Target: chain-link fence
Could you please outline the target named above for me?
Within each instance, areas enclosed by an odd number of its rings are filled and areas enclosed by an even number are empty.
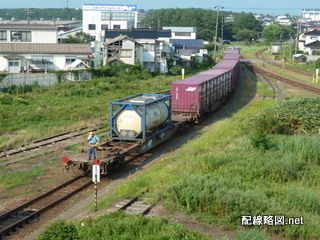
[[[2,81],[0,78],[0,88],[6,88],[14,85],[19,86],[31,85],[36,84],[43,87],[48,87],[53,85],[59,82],[64,82],[81,81],[90,80],[91,78],[91,73],[86,71],[83,71],[79,72],[62,72],[61,74],[49,73],[39,73],[31,74],[27,73],[17,74],[10,74],[3,78]]]

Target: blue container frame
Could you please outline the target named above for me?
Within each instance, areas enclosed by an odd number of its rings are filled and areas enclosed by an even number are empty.
[[[171,107],[171,95],[157,94],[147,94],[141,93],[143,94],[138,94],[114,101],[110,103],[110,138],[113,139],[125,140],[138,141],[146,141],[172,128]],[[121,136],[119,132],[117,131],[116,126],[116,118],[122,110],[131,110],[135,111],[142,120],[141,123],[141,132],[137,133],[134,137],[125,136]],[[168,117],[166,121],[162,125],[158,126],[157,131],[153,131],[149,132],[147,131],[146,120],[146,108],[149,106],[159,102],[166,102],[167,100],[170,104],[166,104],[168,111]],[[159,98],[146,103],[129,103],[124,101],[138,97],[142,96],[152,96]],[[137,109],[137,107],[142,107],[142,113],[141,115]],[[114,107],[116,105],[121,107],[115,112]]]

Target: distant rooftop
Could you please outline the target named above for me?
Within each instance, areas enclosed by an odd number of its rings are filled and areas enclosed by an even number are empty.
[[[163,30],[171,30],[173,32],[190,32],[194,33],[196,32],[196,28],[194,27],[163,27]]]
[[[86,54],[90,55],[92,52],[90,46],[90,44],[65,44],[43,43],[0,43],[0,52],[3,54]]]
[[[115,38],[119,36],[120,35],[125,35],[129,37],[129,38],[138,39],[157,39],[161,37],[168,38],[172,37],[171,36],[171,31],[169,30],[165,30],[151,29],[145,28],[141,29],[139,28],[137,29],[121,29],[117,30],[111,29],[106,30],[105,35],[105,36],[107,39],[111,38]]]
[[[0,29],[30,29],[47,30],[56,30],[57,28],[57,26],[55,25],[47,25],[29,24],[10,24],[0,23]]]

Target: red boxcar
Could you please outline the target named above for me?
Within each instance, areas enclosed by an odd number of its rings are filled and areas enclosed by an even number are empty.
[[[177,113],[187,115],[194,119],[199,119],[203,113],[212,111],[219,107],[230,94],[233,90],[236,82],[239,77],[240,54],[238,49],[227,49],[224,58],[216,65],[212,69],[205,71],[183,80],[175,82],[171,85],[172,105],[172,111],[177,114]]]

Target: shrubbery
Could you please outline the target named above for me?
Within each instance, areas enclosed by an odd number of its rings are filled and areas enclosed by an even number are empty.
[[[283,134],[290,135],[300,133],[305,133],[312,134],[320,132],[320,97],[315,98],[297,98],[285,101],[278,104],[273,108],[266,110],[262,112],[253,119],[253,127],[259,132],[265,132],[271,134]]]
[[[179,225],[171,224],[168,220],[157,218],[154,219],[148,218],[142,215],[126,215],[122,212],[116,212],[97,218],[99,219],[89,219],[74,224],[61,221],[52,224],[37,240],[63,240],[92,239],[106,239],[110,240],[114,239],[119,240],[145,240],[168,239],[172,240],[189,239],[206,240],[207,238],[200,234],[194,233]]]

